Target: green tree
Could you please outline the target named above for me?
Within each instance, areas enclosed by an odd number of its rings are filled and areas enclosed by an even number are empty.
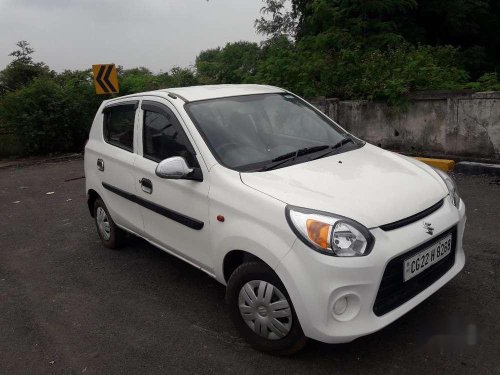
[[[195,65],[198,78],[205,84],[209,84],[218,83],[221,76],[222,64],[220,54],[221,56],[221,48],[217,46],[217,48],[205,50],[200,52],[196,59]]]
[[[166,78],[164,82],[168,84],[162,88],[174,87],[178,87],[189,86],[197,85],[199,82],[198,78],[193,70],[189,68],[174,67],[170,71],[169,75],[164,78]]]
[[[404,41],[415,46],[420,45],[443,46],[450,45],[458,49],[458,62],[465,67],[472,77],[477,78],[485,72],[500,71],[500,2],[496,0],[290,0],[288,7],[285,0],[264,0],[263,12],[268,18],[262,17],[256,21],[257,30],[271,37],[275,37],[275,30],[287,29],[288,19],[293,19],[296,29],[289,31],[297,41],[314,36],[316,48],[334,49],[360,47],[372,50],[385,47],[393,48]]]
[[[257,64],[256,73],[249,82],[256,83],[263,83],[277,86],[285,88],[305,97],[313,97],[327,94],[321,76],[322,71],[326,69],[325,55],[310,50],[306,51],[300,50],[295,47],[293,42],[285,36],[281,36],[272,39],[262,45],[261,54],[261,58]]]
[[[293,0],[291,10],[288,17],[293,19],[296,26],[294,33],[297,40],[316,38],[315,48],[321,47],[328,51],[344,48],[360,47],[370,49],[375,49],[388,46],[395,46],[403,40],[396,21],[417,7],[417,0]],[[277,23],[274,28],[286,27],[287,23],[283,22],[283,18],[273,16],[269,23]],[[266,0],[266,13],[280,12],[280,10],[269,6],[274,1]],[[273,26],[268,26],[271,31]]]
[[[256,77],[257,81],[272,82],[294,90],[300,94],[308,96],[322,95],[356,99],[362,98],[387,100],[394,104],[405,102],[405,96],[413,91],[421,90],[495,87],[495,75],[483,75],[480,82],[467,84],[469,77],[478,77],[487,71],[485,61],[494,61],[482,47],[480,35],[486,25],[499,25],[500,18],[493,15],[485,18],[485,10],[494,8],[491,0],[374,0],[291,0],[288,5],[284,0],[263,0],[265,5],[262,10],[264,16],[255,21],[257,30],[269,37],[265,45],[269,46],[259,62]],[[279,35],[288,37],[289,43],[285,46],[272,42],[278,39]]]
[[[20,41],[16,44],[19,48],[19,49],[12,52],[8,55],[14,57],[14,61],[19,63],[26,64],[33,64],[33,60],[31,55],[35,52],[33,48],[32,49],[27,41]]]
[[[42,62],[34,62],[32,55],[34,51],[26,41],[21,41],[17,43],[18,49],[8,54],[14,58],[12,62],[8,64],[6,68],[0,72],[0,95],[1,95],[7,92],[14,91],[26,85],[36,78],[42,76],[52,76],[55,74],[50,71],[49,67]]]
[[[285,36],[291,39],[295,39],[297,28],[297,17],[294,11],[287,10],[286,5],[288,0],[264,0],[265,4],[260,11],[262,15],[260,18],[255,20],[254,25],[258,33],[269,36],[272,38],[277,38]],[[265,17],[270,15],[270,19]]]
[[[201,82],[207,84],[214,83],[229,84],[242,83],[251,81],[256,72],[256,66],[259,59],[259,46],[255,43],[240,41],[242,42],[229,43],[223,48],[219,48],[203,51],[197,56],[195,65],[198,76]]]
[[[402,34],[408,42],[426,44],[435,46],[442,45],[450,45],[459,48],[461,62],[475,79],[487,71],[500,70],[500,35],[498,31],[500,27],[500,2],[496,0],[418,0],[418,7],[398,21]]]
[[[117,70],[120,89],[120,96],[122,95],[135,94],[133,93],[148,91],[157,89],[158,87],[157,77],[148,69],[144,67],[135,68],[126,70],[119,66]]]

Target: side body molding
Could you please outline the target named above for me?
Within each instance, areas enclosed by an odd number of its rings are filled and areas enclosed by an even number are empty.
[[[176,211],[163,207],[152,202],[141,198],[133,194],[127,192],[121,189],[115,187],[109,184],[102,182],[102,186],[106,189],[114,193],[139,205],[159,214],[177,222],[195,230],[200,230],[204,227],[204,222],[190,217]]]

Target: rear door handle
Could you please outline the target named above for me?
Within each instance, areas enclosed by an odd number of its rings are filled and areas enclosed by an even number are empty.
[[[153,186],[151,180],[144,178],[143,178],[139,181],[142,189],[145,193],[152,194],[153,188]]]
[[[97,161],[97,169],[100,171],[104,171],[104,162],[103,160],[99,158]]]

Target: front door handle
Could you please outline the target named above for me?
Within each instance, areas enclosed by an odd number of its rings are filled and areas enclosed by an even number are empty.
[[[97,169],[100,171],[104,171],[104,162],[103,160],[99,158],[97,161]]]
[[[152,194],[153,188],[153,186],[151,180],[144,178],[143,178],[139,181],[142,189],[145,193]]]

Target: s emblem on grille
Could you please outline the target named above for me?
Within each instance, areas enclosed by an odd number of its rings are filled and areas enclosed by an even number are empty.
[[[432,235],[433,235],[434,229],[431,224],[432,223],[424,222],[423,221],[424,230],[425,230],[427,234]]]

